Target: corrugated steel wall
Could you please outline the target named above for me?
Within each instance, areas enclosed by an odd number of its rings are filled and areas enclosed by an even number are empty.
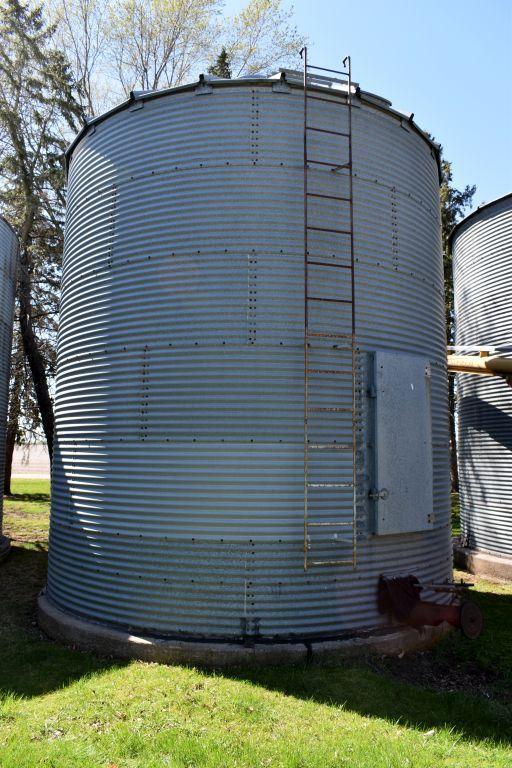
[[[17,253],[18,245],[16,236],[14,232],[4,219],[0,216],[0,486],[3,491],[5,453],[6,425],[8,406],[8,397],[12,336]],[[0,537],[2,533],[2,496],[0,492]]]
[[[303,103],[300,89],[274,90],[272,81],[245,82],[209,89],[180,91],[132,105],[96,125],[75,147],[70,166],[56,406],[57,440],[54,462],[48,595],[60,608],[97,620],[159,633],[228,637],[258,633],[266,637],[334,633],[383,623],[374,599],[380,572],[410,571],[429,579],[446,579],[451,572],[444,320],[437,163],[430,146],[405,121],[358,101],[354,110],[356,279],[358,340],[361,352],[358,571],[338,567],[303,570],[303,320]],[[367,352],[378,348],[414,351],[428,356],[432,364],[435,525],[428,533],[380,537],[371,536],[364,443],[367,435]],[[345,100],[333,96],[332,103],[314,102],[312,122],[342,131],[347,119]],[[316,255],[338,262],[348,258],[347,240],[321,232],[312,244]],[[310,189],[341,195],[348,184],[342,173],[311,171]],[[344,332],[350,313],[324,304],[314,319],[318,327]],[[310,479],[351,471],[337,452],[324,452]],[[319,436],[342,440],[350,421],[333,418],[317,427]],[[344,226],[338,211],[325,202],[315,213],[318,224]],[[323,496],[324,511],[350,509],[350,499],[334,489],[331,497]],[[317,157],[343,151],[333,138],[318,132]],[[343,396],[338,379],[326,382],[325,403]],[[344,362],[330,344],[316,353],[319,360]]]
[[[512,556],[512,390],[503,379],[458,374],[458,450],[462,537],[469,547]],[[456,343],[465,346],[482,345],[512,352],[512,194],[483,208],[459,226],[453,241],[454,279],[456,323]]]

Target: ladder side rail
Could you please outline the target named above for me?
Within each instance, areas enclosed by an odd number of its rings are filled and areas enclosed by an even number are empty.
[[[349,162],[349,187],[350,253],[351,275],[351,295],[352,301],[351,310],[351,329],[352,337],[351,344],[353,377],[352,382],[352,403],[353,465],[353,550],[353,568],[357,566],[357,549],[356,545],[357,529],[357,401],[356,375],[357,367],[356,332],[355,275],[354,220],[353,191],[353,123],[352,100],[352,73],[351,56],[347,55],[342,64],[348,69],[348,96],[347,100],[348,110],[348,130],[349,136],[348,140]]]
[[[304,553],[304,568],[306,572],[308,565],[308,472],[309,453],[308,444],[309,440],[308,431],[308,380],[309,356],[308,351],[309,347],[308,332],[309,324],[308,305],[308,175],[307,129],[308,121],[308,89],[307,76],[308,68],[307,47],[304,47],[301,52],[304,66],[303,75],[303,111],[304,115],[303,136],[303,161],[304,167],[303,188],[304,244],[304,370],[304,495]]]

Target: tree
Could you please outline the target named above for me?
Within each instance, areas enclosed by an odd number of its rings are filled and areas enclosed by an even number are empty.
[[[70,62],[88,113],[95,115],[113,106],[127,96],[131,90],[153,90],[180,85],[196,77],[217,54],[220,40],[223,51],[210,69],[219,67],[220,76],[238,76],[256,73],[267,73],[279,65],[284,66],[295,63],[305,40],[291,23],[293,9],[285,9],[281,0],[250,0],[243,10],[233,18],[223,18],[220,14],[224,0],[88,0],[49,0],[57,25],[62,47]]]
[[[293,8],[283,9],[281,0],[249,0],[247,6],[226,25],[225,34],[226,40],[225,47],[229,54],[234,77],[250,74],[266,74],[277,65],[284,66],[295,65],[299,57],[299,52],[306,42],[305,37],[300,35],[296,27],[292,24]]]
[[[4,483],[4,494],[9,495],[11,491],[11,474],[14,449],[16,444],[26,444],[45,437],[41,433],[41,420],[35,397],[29,368],[23,350],[23,346],[19,329],[15,328],[13,343],[9,397],[9,409],[7,421],[5,462]]]
[[[443,158],[441,149],[441,161],[442,181],[440,190],[441,204],[442,239],[444,272],[447,345],[452,345],[454,341],[454,311],[452,257],[449,241],[450,233],[458,221],[463,218],[466,210],[471,204],[477,187],[468,185],[462,190],[456,189],[453,184],[452,164]],[[455,427],[455,381],[454,376],[449,376],[450,452],[451,482],[453,491],[458,491],[458,476]]]
[[[230,65],[230,60],[229,56],[226,51],[225,47],[223,46],[220,53],[217,58],[216,62],[208,68],[208,73],[214,76],[227,79],[230,79],[232,75]]]
[[[65,197],[65,177],[62,160],[66,144],[86,112],[93,116],[114,105],[132,88],[153,89],[177,85],[195,76],[210,60],[220,41],[229,39],[238,57],[238,75],[256,71],[266,62],[275,67],[282,52],[300,47],[288,22],[291,12],[282,12],[280,0],[251,2],[235,20],[221,20],[222,0],[64,0],[47,0],[44,11],[51,11],[54,24],[46,23],[42,9],[28,0],[5,0],[0,9],[0,208],[19,233],[21,248],[8,435],[10,452],[16,441],[25,440],[43,429],[51,456],[53,449],[52,377],[54,372]],[[230,53],[226,43],[220,62],[225,74],[230,67]],[[251,35],[241,27],[243,23],[259,25]],[[270,20],[276,29],[272,35]]]
[[[107,110],[111,105],[110,101],[109,86],[106,81],[107,67],[106,57],[109,32],[109,3],[105,0],[50,0],[48,6],[56,28],[58,40],[68,59],[87,114],[93,116]],[[113,95],[116,100],[122,101],[122,93],[120,89]]]
[[[13,344],[13,351],[11,363],[11,377],[9,393],[9,408],[7,422],[5,450],[4,481],[4,487],[3,492],[6,496],[11,494],[11,483],[12,463],[15,444],[21,437],[19,428],[22,384],[22,372],[24,360],[23,354],[15,354],[20,351],[15,349]]]
[[[191,76],[191,70],[212,46],[216,30],[214,19],[220,8],[220,0],[122,0],[110,10],[110,30],[109,47],[112,57],[113,68],[126,93],[134,89],[153,90],[181,84]]]
[[[82,111],[76,99],[72,78],[63,55],[53,47],[53,29],[44,22],[41,8],[18,0],[5,0],[0,9],[0,132],[2,153],[0,159],[0,203],[6,216],[19,235],[20,251],[17,297],[17,315],[24,356],[29,366],[33,387],[50,456],[53,452],[53,406],[48,377],[53,374],[57,308],[60,283],[60,261],[63,238],[63,215],[65,196],[65,181],[63,155],[66,146],[65,129],[76,131]],[[13,414],[13,400],[9,411]]]

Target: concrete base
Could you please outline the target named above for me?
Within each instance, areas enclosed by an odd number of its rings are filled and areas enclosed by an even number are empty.
[[[336,662],[348,656],[359,656],[369,652],[384,655],[397,655],[430,647],[450,631],[451,627],[445,623],[437,627],[426,627],[419,630],[408,627],[390,627],[388,632],[365,636],[333,640],[289,643],[256,643],[250,646],[229,643],[170,640],[136,635],[78,618],[55,607],[43,593],[38,599],[38,622],[41,629],[53,639],[82,649],[113,657],[173,664],[187,664],[210,668],[224,668],[242,666],[260,666],[297,663],[312,661],[323,663]]]
[[[0,534],[0,561],[4,558],[9,554],[10,550],[10,540],[6,537]]]
[[[507,580],[512,580],[512,558],[469,549],[460,545],[458,542],[454,542],[454,565],[473,574],[494,579]]]

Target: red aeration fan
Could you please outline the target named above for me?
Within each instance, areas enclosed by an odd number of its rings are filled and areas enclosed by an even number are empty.
[[[378,589],[378,608],[381,613],[388,613],[401,623],[416,627],[427,626],[436,626],[446,621],[453,626],[460,629],[463,635],[471,639],[476,639],[481,633],[483,626],[483,617],[478,605],[465,598],[465,594],[472,585],[467,583],[422,584],[415,575],[397,576],[390,576],[380,575]],[[449,593],[452,597],[450,603],[438,603],[421,599],[421,593],[423,589],[428,589],[438,593]]]

